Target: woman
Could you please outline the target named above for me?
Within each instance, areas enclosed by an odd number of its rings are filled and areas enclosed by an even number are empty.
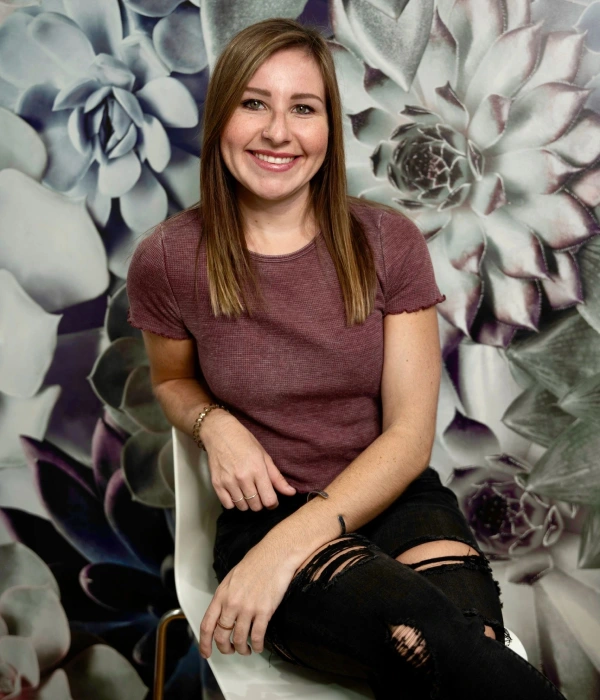
[[[264,644],[292,663],[367,679],[378,698],[416,697],[562,698],[549,681],[505,646],[499,589],[454,497],[428,465],[433,442],[440,373],[440,355],[435,305],[444,299],[437,287],[424,239],[412,222],[393,210],[347,198],[340,100],[332,57],[321,35],[291,20],[273,19],[246,28],[230,42],[214,68],[205,103],[200,204],[159,225],[136,249],[129,272],[130,323],[143,330],[155,393],[171,423],[189,434],[207,451],[212,482],[224,509],[217,522],[214,566],[220,584],[200,626],[200,651],[207,659],[214,640],[221,653],[262,651]]]

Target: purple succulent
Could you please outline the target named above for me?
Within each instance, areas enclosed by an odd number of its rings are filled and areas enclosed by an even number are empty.
[[[448,485],[458,497],[460,506],[483,549],[493,559],[506,559],[523,556],[537,549],[550,547],[558,541],[565,527],[564,518],[574,516],[574,507],[542,497],[526,490],[526,480],[530,470],[529,465],[507,454],[486,457],[488,465],[456,468]]]

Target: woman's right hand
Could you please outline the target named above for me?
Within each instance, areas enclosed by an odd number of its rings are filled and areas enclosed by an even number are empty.
[[[236,418],[228,412],[215,409],[204,418],[201,430],[201,438],[206,448],[212,484],[218,497],[226,510],[235,507],[243,511],[250,509],[257,511],[265,507],[271,509],[278,505],[276,490],[282,494],[290,496],[296,494],[296,489],[289,484],[275,465],[271,458],[251,432]],[[256,494],[255,498],[243,499]]]

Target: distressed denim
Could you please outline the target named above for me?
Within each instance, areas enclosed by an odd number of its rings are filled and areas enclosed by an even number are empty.
[[[436,471],[428,467],[387,510],[355,532],[341,536],[320,551],[295,576],[269,624],[264,646],[292,664],[367,680],[378,700],[398,697],[407,700],[439,699],[538,700],[564,697],[546,677],[504,645],[510,639],[503,623],[499,588],[452,491],[443,486]],[[298,494],[291,497],[279,495],[279,506],[272,510],[244,511],[224,509],[218,519],[214,553],[214,568],[219,582],[272,527],[306,503],[306,495]],[[472,546],[479,555],[450,555],[407,565],[394,558],[414,546],[433,540],[453,540]],[[484,635],[484,624],[493,628],[496,640]]]

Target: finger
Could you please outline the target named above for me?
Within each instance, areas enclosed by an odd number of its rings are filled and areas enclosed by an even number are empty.
[[[199,646],[200,652],[204,658],[209,658],[212,651],[212,644],[216,623],[221,613],[221,604],[217,601],[216,594],[208,607],[202,620],[200,627],[200,633]]]
[[[242,655],[251,655],[252,651],[247,641],[249,636],[252,619],[251,616],[240,613],[239,612],[232,638],[233,645],[238,653]]]
[[[225,486],[220,486],[218,487],[214,486],[215,491],[219,499],[224,507],[229,510],[236,508],[236,507],[242,510],[246,510],[243,505],[246,502],[243,500],[237,503],[233,503],[233,499],[230,493]],[[235,489],[233,486],[232,489],[235,493]],[[241,493],[239,498],[242,498]]]
[[[232,485],[229,490],[229,494],[231,499],[234,506],[235,507],[242,511],[246,511],[249,507],[246,501],[243,497],[244,494],[242,493],[240,488],[236,485]]]
[[[254,481],[254,477],[250,478],[246,478],[238,483],[244,496],[247,504],[252,511],[257,511],[261,510],[263,506],[258,491],[258,489]]]
[[[276,490],[285,495],[293,495],[296,493],[296,489],[290,485],[275,465],[270,457],[266,460],[268,475],[273,485]]]
[[[262,504],[267,508],[271,509],[277,507],[278,503],[278,499],[266,469],[265,469],[257,476],[255,481]]]
[[[235,653],[235,649],[231,641],[231,636],[234,631],[237,624],[236,613],[231,611],[231,609],[223,609],[219,618],[217,621],[230,628],[233,624],[233,629],[226,629],[217,624],[214,633],[214,641],[219,651],[224,654],[231,654]]]
[[[253,621],[250,634],[251,640],[251,648],[257,653],[261,653],[264,649],[264,639],[270,617],[266,615],[257,614]]]

